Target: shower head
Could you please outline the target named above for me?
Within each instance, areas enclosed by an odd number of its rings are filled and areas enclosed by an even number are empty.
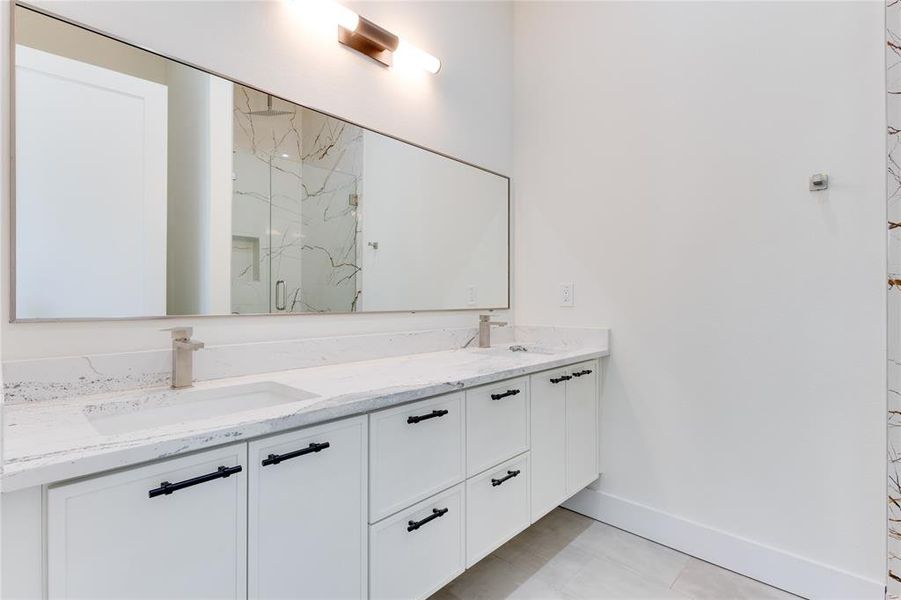
[[[248,111],[246,114],[250,116],[258,116],[269,117],[293,114],[293,111],[273,109],[273,96],[267,94],[267,108],[264,110]]]

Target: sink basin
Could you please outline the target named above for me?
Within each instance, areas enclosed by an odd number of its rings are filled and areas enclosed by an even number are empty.
[[[319,396],[306,391],[271,382],[261,382],[207,390],[168,391],[142,397],[138,402],[123,401],[88,406],[84,410],[85,416],[97,432],[104,435],[112,435],[205,419],[284,404],[314,399]]]
[[[518,354],[535,354],[546,355],[553,354],[553,351],[545,348],[533,345],[515,344],[510,345],[496,346],[488,348],[473,348],[472,350],[476,352],[497,356],[514,356]]]

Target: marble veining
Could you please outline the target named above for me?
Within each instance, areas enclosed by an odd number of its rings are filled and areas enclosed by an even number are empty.
[[[316,398],[114,435],[101,435],[91,425],[86,411],[101,411],[104,403],[115,403],[114,412],[174,402],[187,391],[156,389],[82,397],[72,399],[10,405],[4,407],[3,422],[4,457],[2,488],[6,491],[67,479],[186,452],[397,405],[407,402],[608,355],[605,331],[592,341],[563,348],[544,347],[542,352],[504,352],[501,345],[490,353],[470,348],[418,354],[215,380],[199,384],[193,389],[208,390],[249,383],[272,382],[317,394]]]
[[[887,263],[887,359],[887,411],[887,479],[887,557],[887,596],[893,598],[901,598],[901,0],[888,0],[886,7],[886,78],[887,100]]]
[[[477,336],[477,327],[466,327],[342,336],[221,345],[209,344],[195,355],[195,380],[200,381],[387,357],[464,348]],[[151,388],[168,384],[171,368],[171,351],[167,349],[125,353],[13,361],[3,362],[3,388],[6,404],[66,399],[79,396]],[[203,329],[196,329],[195,338],[203,340]]]
[[[234,95],[234,156],[232,276],[232,310],[236,313],[295,312],[352,312],[361,309],[359,236],[361,227],[357,211],[362,195],[362,153],[363,135],[362,128],[237,84]]]
[[[477,335],[477,327],[465,327],[320,338],[314,338],[222,345],[208,344],[205,349],[195,354],[195,379],[201,381],[388,357],[464,348],[473,344]],[[167,349],[125,353],[11,361],[2,363],[4,403],[13,404],[68,399],[81,396],[151,388],[168,385],[171,367],[171,352]],[[607,345],[607,329],[530,326],[500,327],[491,332],[494,343],[523,343],[554,348],[576,349],[588,345]],[[195,337],[204,339],[200,329]]]

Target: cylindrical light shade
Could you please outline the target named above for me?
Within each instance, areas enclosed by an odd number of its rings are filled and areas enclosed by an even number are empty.
[[[397,47],[394,52],[393,59],[397,65],[401,63],[415,65],[431,73],[436,73],[440,70],[441,64],[440,60],[436,57],[406,41],[400,37]]]
[[[335,2],[331,2],[334,6],[334,11],[335,19],[338,25],[352,32],[356,30],[360,21],[360,17],[353,11]]]

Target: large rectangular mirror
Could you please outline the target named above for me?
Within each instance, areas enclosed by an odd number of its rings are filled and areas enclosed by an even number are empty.
[[[15,147],[13,303],[15,320],[155,317],[181,315],[488,309],[509,307],[509,182],[508,178],[299,105],[18,5],[15,9]]]

